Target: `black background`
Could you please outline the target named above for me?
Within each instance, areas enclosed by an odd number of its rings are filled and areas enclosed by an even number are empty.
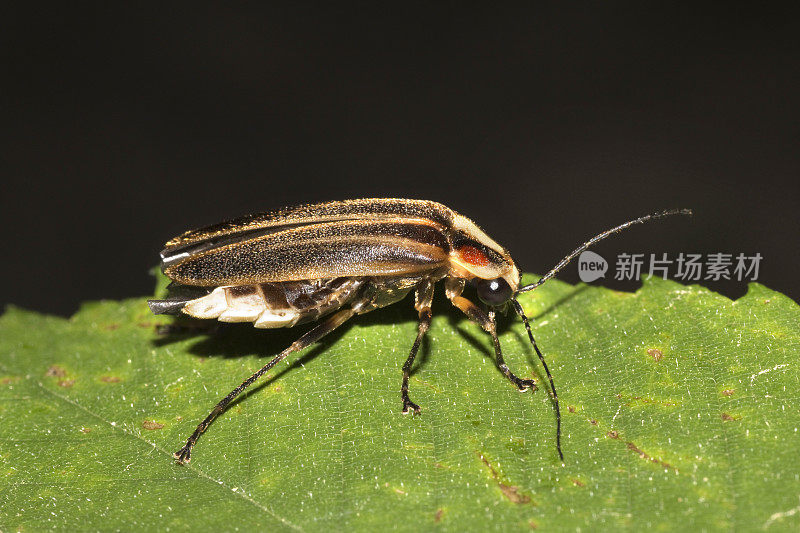
[[[504,5],[469,10],[458,3],[425,4],[274,7],[259,3],[138,5],[45,5],[4,12],[0,40],[3,55],[2,224],[3,231],[2,302],[59,314],[73,313],[81,300],[147,295],[152,291],[151,269],[163,242],[183,230],[239,215],[299,203],[357,197],[391,196],[436,199],[469,216],[509,249],[522,270],[544,272],[584,239],[623,220],[668,207],[692,207],[697,216],[654,223],[603,242],[596,250],[611,260],[620,252],[762,253],[761,283],[800,298],[797,275],[800,195],[800,66],[796,18],[773,3],[742,9],[732,4],[709,6],[606,2]],[[703,283],[732,297],[743,294],[745,283]],[[574,265],[560,279],[577,281]]]

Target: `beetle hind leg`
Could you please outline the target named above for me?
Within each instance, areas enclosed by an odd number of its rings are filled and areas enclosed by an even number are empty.
[[[230,402],[278,363],[292,353],[303,349],[319,340],[345,322],[356,313],[351,309],[344,309],[330,316],[323,322],[315,326],[243,382],[219,402],[204,420],[200,423],[181,449],[174,453],[174,457],[179,464],[188,463],[191,459],[191,450],[200,436],[218,415],[225,411]]]
[[[419,322],[417,335],[408,357],[402,368],[403,372],[403,376],[401,390],[401,394],[403,405],[402,413],[405,414],[411,413],[416,414],[420,414],[421,410],[420,406],[413,402],[409,396],[409,379],[412,366],[422,341],[430,326],[432,316],[431,309],[431,305],[433,297],[433,283],[429,280],[425,280],[418,286],[415,296],[415,307],[418,311],[419,315]]]

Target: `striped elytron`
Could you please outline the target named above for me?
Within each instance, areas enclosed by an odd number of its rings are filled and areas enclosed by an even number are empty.
[[[516,295],[540,286],[590,245],[633,224],[672,214],[689,214],[688,210],[667,211],[633,220],[602,233],[580,246],[536,283],[520,287],[521,276],[509,253],[481,230],[474,222],[441,204],[429,201],[397,199],[361,199],[302,206],[246,217],[187,232],[167,242],[161,254],[163,271],[172,281],[168,299],[149,301],[153,313],[184,314],[197,318],[234,322],[251,322],[256,328],[280,328],[325,318],[221,400],[174,456],[180,464],[189,462],[193,446],[212,421],[239,394],[289,354],[309,346],[354,316],[401,301],[413,289],[419,320],[418,333],[403,367],[401,393],[403,413],[419,413],[421,408],[410,399],[408,389],[409,374],[422,339],[431,324],[431,306],[435,283],[443,279],[448,300],[492,336],[498,368],[520,391],[537,390],[533,380],[519,378],[505,365],[496,330],[496,312],[510,303],[524,322],[531,342],[548,376],[557,418],[556,446],[561,459],[559,402],[552,377],[532,334],[531,328]],[[466,283],[474,285],[483,308],[462,296]]]

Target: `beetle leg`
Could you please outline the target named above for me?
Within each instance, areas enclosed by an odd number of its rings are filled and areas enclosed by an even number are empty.
[[[401,390],[401,395],[403,403],[403,414],[407,414],[411,411],[415,414],[420,414],[421,408],[417,404],[411,401],[408,392],[408,387],[410,371],[423,338],[430,326],[432,316],[431,309],[431,305],[433,297],[433,283],[426,279],[421,282],[418,286],[415,295],[415,307],[419,314],[418,333],[407,359],[402,368],[403,372],[403,376]]]
[[[488,315],[471,301],[461,296],[453,296],[450,301],[474,322],[490,334],[492,338],[498,367],[509,380],[517,387],[521,393],[529,389],[535,391],[538,387],[533,380],[520,378],[510,371],[504,360],[496,330],[495,311],[490,309]]]
[[[191,457],[191,451],[199,437],[219,414],[223,412],[230,402],[248,387],[278,363],[292,353],[304,349],[334,330],[356,313],[351,309],[344,309],[332,315],[323,322],[311,329],[238,386],[219,402],[207,417],[201,422],[182,448],[173,455],[179,464],[189,463]]]

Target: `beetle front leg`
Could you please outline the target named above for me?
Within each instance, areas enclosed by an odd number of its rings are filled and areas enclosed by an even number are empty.
[[[509,380],[517,387],[520,392],[524,392],[530,389],[534,392],[538,388],[535,382],[531,379],[524,379],[520,378],[511,372],[504,360],[498,336],[497,337],[495,314],[494,310],[490,310],[488,315],[471,301],[459,295],[452,295],[450,299],[452,303],[473,321],[490,334],[492,338],[498,367]]]
[[[407,359],[403,366],[403,376],[401,390],[401,395],[403,403],[403,415],[412,412],[417,415],[421,412],[421,408],[415,403],[411,401],[408,393],[410,372],[412,366],[423,338],[430,326],[432,316],[431,309],[431,305],[433,297],[433,283],[429,280],[424,280],[417,288],[415,295],[415,306],[419,315],[418,333]]]

